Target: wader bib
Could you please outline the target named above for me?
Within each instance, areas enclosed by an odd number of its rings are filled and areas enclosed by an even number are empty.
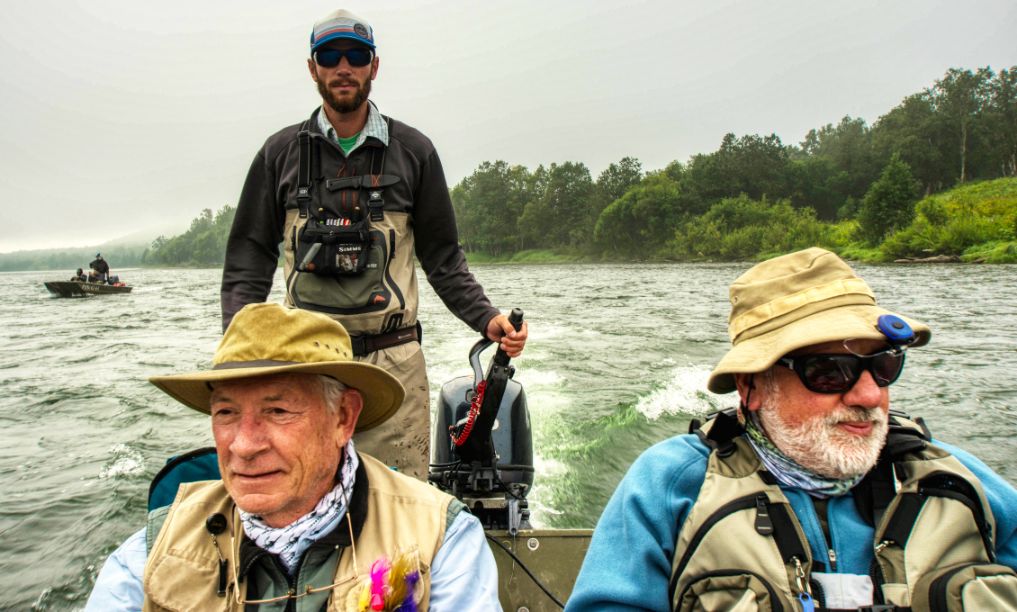
[[[430,392],[420,343],[421,331],[417,320],[418,296],[411,215],[396,204],[386,209],[385,190],[404,179],[384,173],[385,147],[371,147],[369,173],[351,175],[346,164],[323,164],[322,148],[336,146],[323,136],[310,133],[306,125],[298,135],[299,157],[297,195],[287,204],[284,231],[284,271],[287,305],[329,314],[349,331],[356,360],[378,365],[397,377],[407,393],[398,412],[384,424],[354,437],[359,448],[407,474],[422,480],[427,479],[429,455]]]
[[[383,174],[385,148],[372,146],[369,174],[350,174],[345,164],[335,168],[322,169],[321,147],[335,146],[320,135],[305,130],[298,133],[299,155],[298,185],[295,199],[287,204],[284,232],[284,270],[287,305],[329,314],[339,320],[353,336],[371,336],[415,329],[417,321],[417,287],[413,261],[414,241],[409,212],[385,210],[385,189],[399,183],[400,177]],[[391,340],[410,341],[398,335]],[[359,352],[365,355],[369,347],[364,347]]]
[[[924,426],[892,412],[890,432],[878,466],[852,491],[862,516],[872,517],[875,525],[871,574],[875,603],[888,606],[882,609],[946,610],[1017,609],[1017,574],[1010,568],[995,564],[994,519],[979,482],[961,463],[945,451],[928,443],[930,436]],[[765,470],[745,436],[733,409],[714,416],[701,429],[695,420],[691,428],[712,449],[702,489],[678,536],[669,587],[673,610],[822,610],[823,598],[811,576],[815,565],[805,533],[775,478]]]
[[[308,586],[320,587],[338,583],[334,588],[303,597],[255,607],[260,610],[320,610],[325,601],[329,612],[356,611],[364,579],[369,576],[371,565],[382,556],[392,559],[400,552],[418,550],[421,567],[420,587],[423,598],[418,610],[427,610],[431,577],[429,567],[444,538],[445,530],[463,506],[453,498],[428,485],[401,477],[373,458],[360,454],[368,485],[366,517],[355,541],[357,568],[350,547],[337,546],[323,551],[313,548],[307,552],[295,579],[296,587],[290,585],[282,568],[270,559],[249,562],[247,567],[239,568],[239,543],[245,538],[236,508],[220,480],[182,484],[164,522],[150,530],[158,532],[150,551],[144,574],[145,611],[244,610],[237,602],[239,593],[250,599],[266,599],[284,595],[292,588],[299,593]],[[225,530],[214,541],[206,527],[206,518],[217,513],[227,517]],[[336,529],[347,530],[345,518]],[[226,566],[220,565],[220,552]]]

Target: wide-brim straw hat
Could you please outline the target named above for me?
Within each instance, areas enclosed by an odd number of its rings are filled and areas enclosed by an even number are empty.
[[[364,405],[355,430],[364,431],[383,423],[395,413],[403,401],[405,392],[399,381],[385,370],[370,364],[354,361],[350,337],[342,325],[325,315],[304,310],[285,308],[277,304],[261,303],[247,305],[236,314],[216,350],[212,362],[212,369],[184,374],[150,377],[150,382],[185,405],[210,415],[210,397],[214,383],[242,379],[292,373],[325,375],[361,392]]]
[[[910,346],[921,346],[929,341],[932,332],[925,324],[879,307],[871,289],[845,262],[832,252],[819,248],[811,248],[768,260],[753,267],[736,279],[730,288],[731,311],[729,321],[729,333],[733,346],[712,371],[708,383],[709,390],[721,394],[736,390],[734,374],[763,372],[769,368],[780,358],[796,349],[837,340],[856,339],[886,340],[886,336],[877,329],[877,319],[884,314],[896,315],[909,323],[917,338]]]

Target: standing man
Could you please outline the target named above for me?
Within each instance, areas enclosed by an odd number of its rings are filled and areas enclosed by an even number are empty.
[[[101,282],[108,282],[110,268],[108,263],[102,257],[101,253],[96,253],[95,259],[89,265],[91,270],[94,270],[96,278]]]
[[[434,289],[452,313],[514,357],[522,352],[527,336],[526,324],[517,332],[492,304],[468,268],[458,240],[454,214],[441,164],[431,141],[413,127],[382,115],[368,97],[379,67],[373,30],[366,20],[345,10],[334,11],[313,25],[307,68],[324,102],[308,119],[271,135],[255,158],[243,187],[227,247],[221,292],[224,330],[236,312],[246,304],[266,301],[283,243],[286,304],[328,314],[343,324],[353,337],[355,358],[379,366],[395,375],[407,391],[402,407],[386,424],[356,437],[357,446],[407,474],[426,479],[429,456],[429,388],[420,341],[417,286],[413,257],[414,252]]]
[[[650,448],[634,462],[601,516],[567,610],[898,610],[1017,610],[1017,490],[971,454],[933,439],[922,422],[890,410],[889,387],[903,371],[906,350],[929,342],[929,327],[879,308],[870,287],[833,253],[814,248],[767,260],[748,270],[731,285],[729,331],[733,346],[710,374],[708,388],[714,393],[738,392],[739,408],[717,414],[690,434],[674,437]],[[964,374],[944,369],[943,376]]]

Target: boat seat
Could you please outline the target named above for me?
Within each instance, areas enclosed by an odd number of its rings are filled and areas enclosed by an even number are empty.
[[[148,499],[148,512],[171,505],[175,499],[179,486],[184,483],[220,479],[221,475],[219,469],[215,447],[204,447],[183,454],[171,457],[163,468],[154,477],[150,485]]]

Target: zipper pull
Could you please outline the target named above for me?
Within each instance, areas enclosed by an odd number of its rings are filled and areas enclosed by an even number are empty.
[[[830,563],[831,568],[831,572],[836,573],[836,567],[837,559],[836,554],[833,548],[828,548],[828,555]]]
[[[809,594],[805,593],[801,593],[798,595],[798,599],[802,607],[803,612],[815,612],[815,603],[813,599]]]
[[[815,603],[810,591],[806,578],[805,572],[800,560],[798,557],[792,557],[795,567],[795,574],[796,586],[799,592],[797,598],[804,612],[815,612]]]
[[[799,593],[799,600],[804,602],[803,598],[807,598],[811,602],[811,591],[809,587],[805,572],[800,560],[796,555],[791,560],[793,561],[795,568],[795,580],[797,589]],[[810,605],[814,606],[814,604],[810,603]]]
[[[754,526],[756,531],[761,535],[766,536],[770,535],[774,532],[773,524],[769,516],[767,505],[768,498],[764,493],[756,496],[756,514]]]

